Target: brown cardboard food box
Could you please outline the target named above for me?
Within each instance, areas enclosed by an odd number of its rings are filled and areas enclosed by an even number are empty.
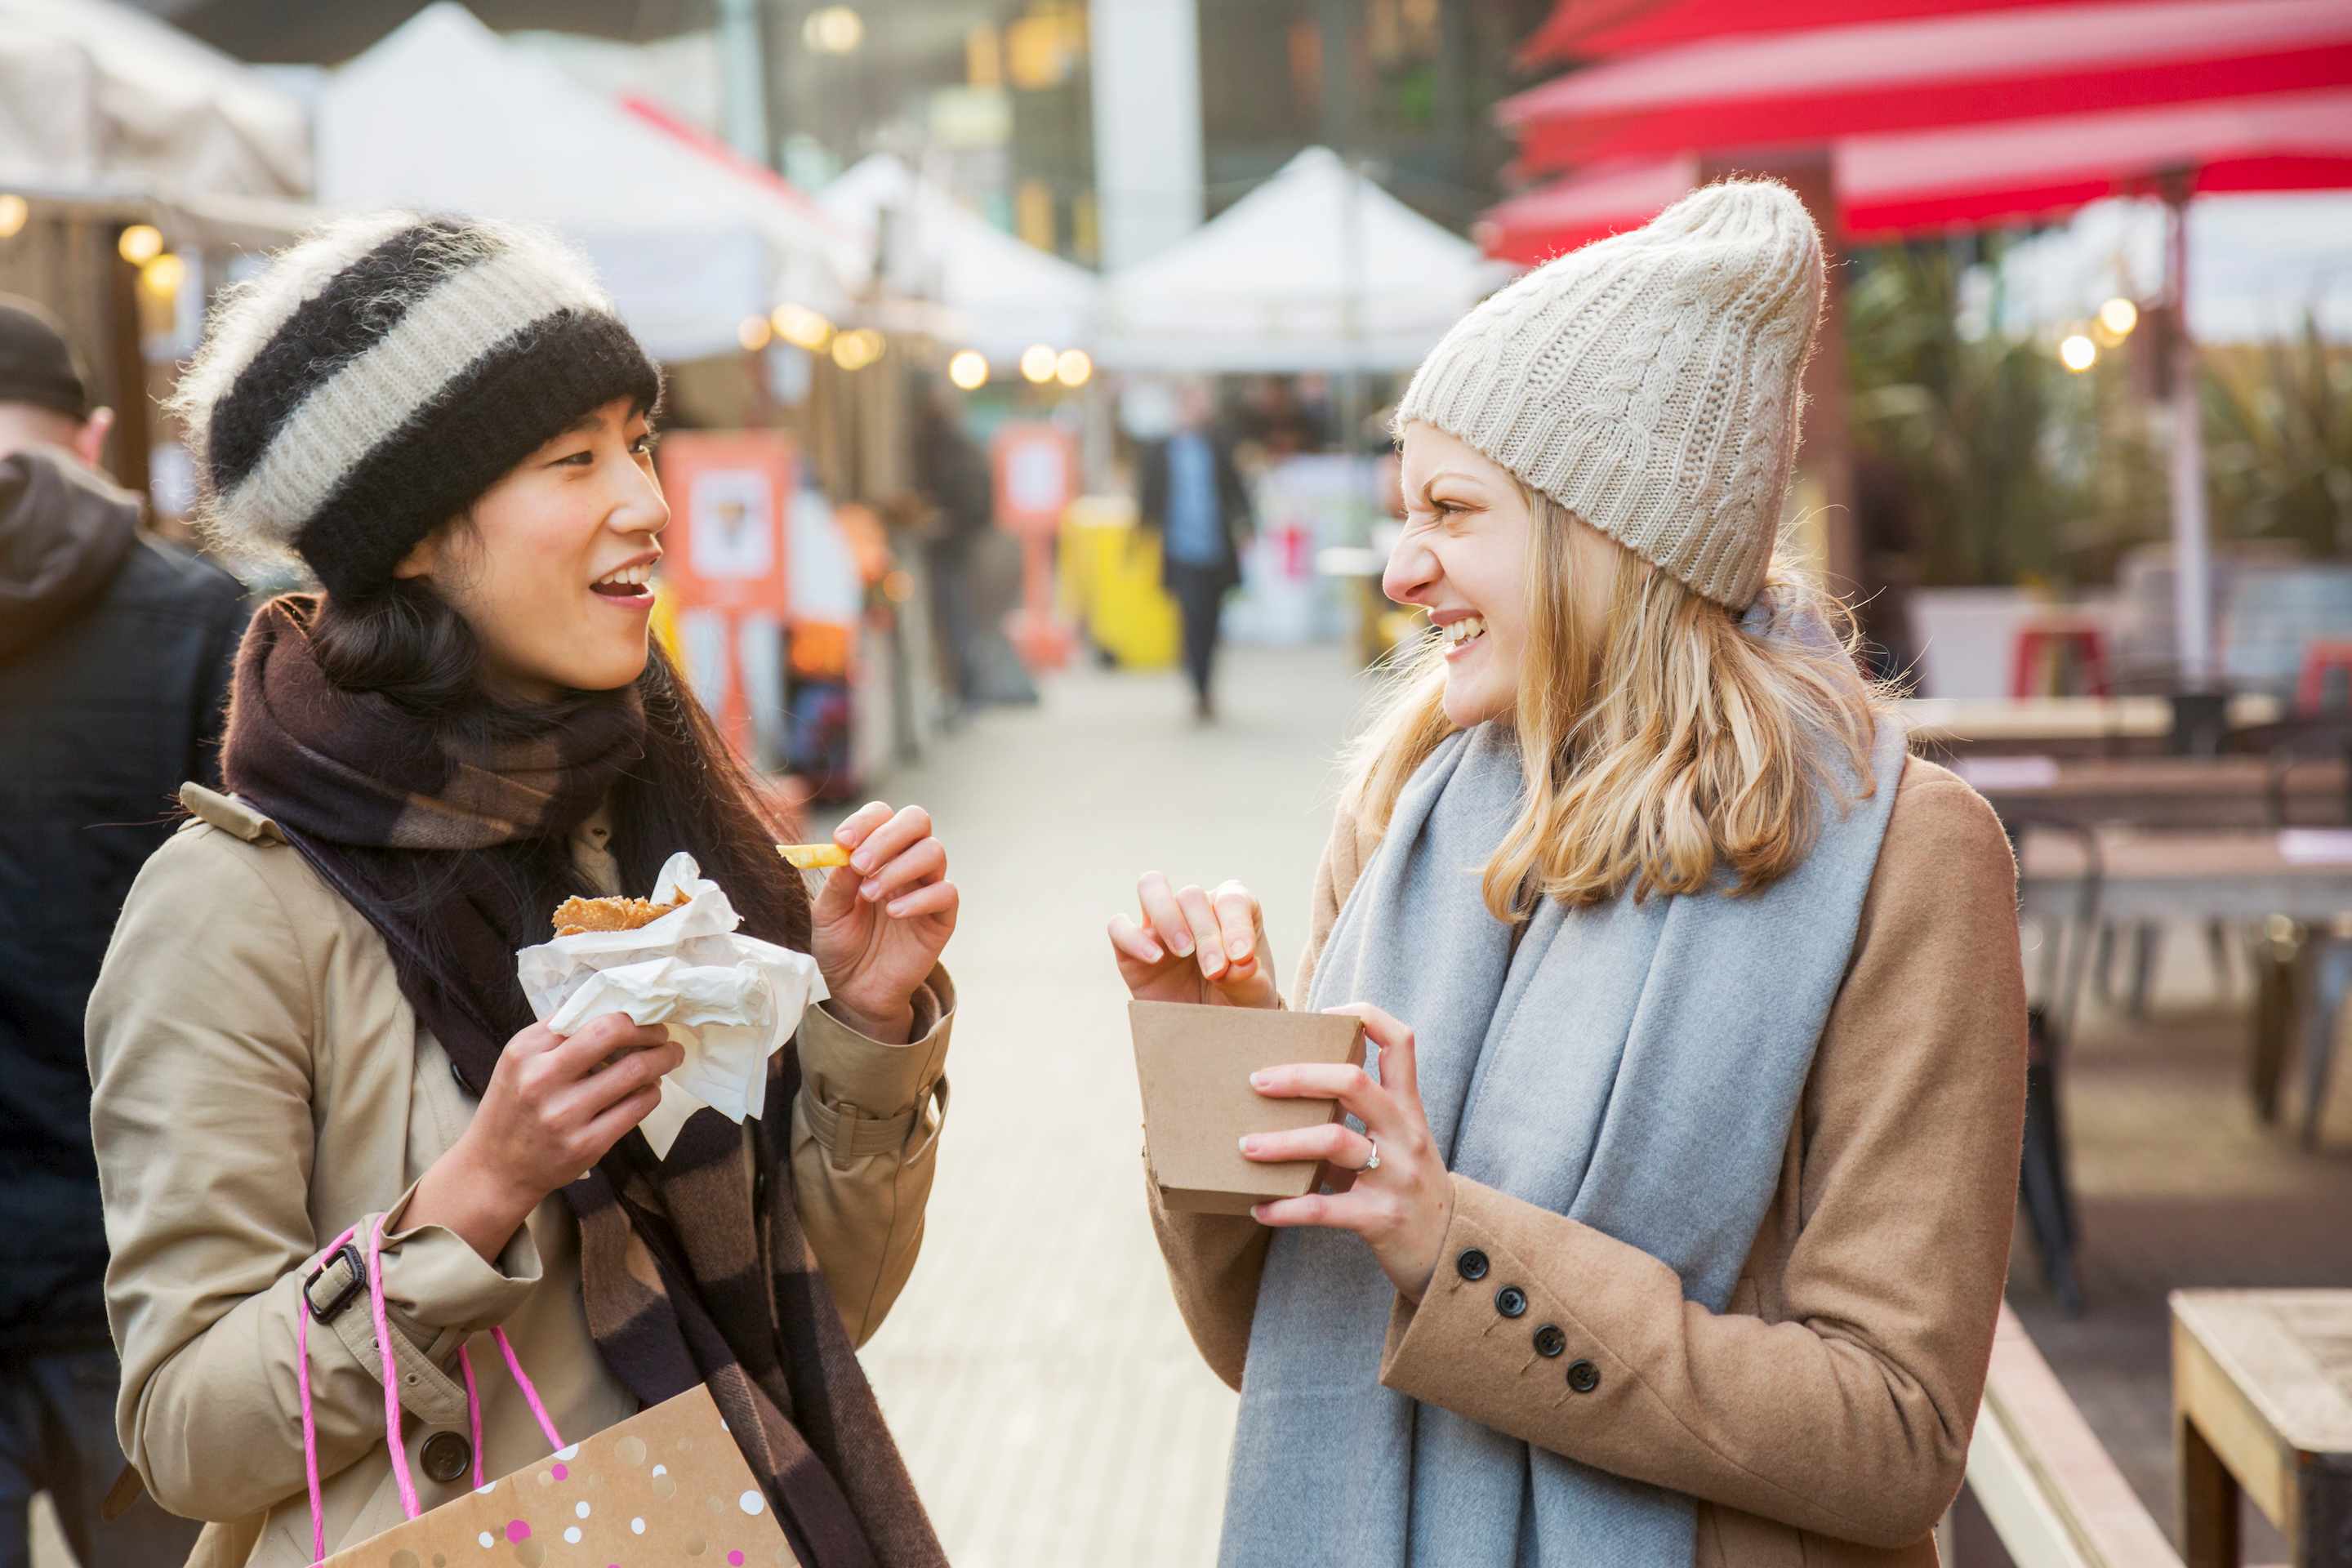
[[[1361,1063],[1365,1053],[1361,1022],[1344,1015],[1139,1001],[1130,1003],[1130,1018],[1144,1111],[1148,1158],[1164,1205],[1172,1211],[1242,1215],[1258,1202],[1305,1195],[1317,1181],[1320,1162],[1258,1163],[1242,1156],[1237,1142],[1244,1134],[1307,1128],[1335,1120],[1341,1111],[1336,1100],[1270,1099],[1260,1095],[1248,1081],[1253,1071],[1292,1063]]]

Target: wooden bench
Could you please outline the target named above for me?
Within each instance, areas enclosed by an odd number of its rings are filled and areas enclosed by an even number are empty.
[[[2310,1290],[2189,1290],[2172,1293],[2172,1371],[2180,1532],[2187,1568],[2236,1568],[2241,1560],[2239,1500],[2242,1489],[2287,1539],[2294,1568],[2352,1568],[2352,1289]]]

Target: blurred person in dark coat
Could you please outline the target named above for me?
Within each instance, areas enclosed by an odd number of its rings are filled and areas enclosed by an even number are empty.
[[[34,1493],[47,1491],[81,1564],[180,1564],[194,1544],[199,1526],[167,1514],[142,1495],[121,1519],[100,1521],[100,1503],[124,1467],[112,1420],[119,1371],[101,1297],[107,1251],[90,1131],[90,1089],[83,1043],[83,1014],[124,896],[139,867],[170,834],[173,795],[184,778],[217,780],[216,750],[232,661],[246,619],[245,592],[233,576],[142,531],[139,499],[111,484],[97,468],[112,415],[90,405],[75,359],[55,321],[30,302],[0,296],[0,1228],[10,1259],[0,1272],[0,1568],[29,1563],[28,1511]]]
[[[1213,403],[1206,385],[1192,383],[1179,390],[1176,430],[1141,453],[1138,464],[1139,521],[1160,542],[1163,584],[1181,608],[1185,666],[1195,693],[1197,717],[1204,722],[1214,718],[1213,675],[1223,596],[1241,581],[1240,559],[1255,527],[1248,491],[1234,458],[1232,444],[1213,425]]]
[[[959,417],[935,395],[918,404],[917,486],[935,514],[924,548],[939,662],[953,722],[987,699],[982,662],[982,627],[975,557],[993,519],[993,482],[988,455],[965,430]]]

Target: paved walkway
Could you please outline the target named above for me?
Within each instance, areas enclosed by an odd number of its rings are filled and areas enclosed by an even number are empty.
[[[1305,930],[1307,895],[1328,820],[1332,757],[1364,692],[1339,648],[1236,651],[1223,674],[1224,721],[1196,730],[1176,679],[1075,670],[1051,683],[1040,709],[988,714],[884,785],[887,798],[932,809],[966,900],[949,959],[961,992],[952,1100],[922,1258],[907,1292],[864,1356],[929,1507],[958,1568],[1195,1567],[1213,1561],[1235,1400],[1197,1358],[1171,1301],[1141,1193],[1139,1111],[1123,1004],[1102,929],[1148,868],[1206,884],[1238,876],[1261,893],[1285,983]]]

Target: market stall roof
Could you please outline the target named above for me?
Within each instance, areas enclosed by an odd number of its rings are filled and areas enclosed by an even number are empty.
[[[103,0],[0,0],[0,184],[60,193],[142,193],[165,197],[298,198],[308,194],[311,175],[308,128],[301,105],[249,68],[130,6]]]
[[[2168,176],[2181,176],[2194,194],[2352,190],[2352,88],[2060,117],[1919,132],[1843,138],[1831,145],[1832,176],[1847,237],[1865,241],[2056,218],[2103,197],[2156,194]],[[1496,256],[1525,265],[1646,221],[1699,183],[1696,156],[1620,160],[1565,178],[1495,207],[1482,223],[1478,237]]]
[[[587,250],[633,328],[658,358],[683,359],[734,351],[740,321],[787,299],[835,310],[856,262],[855,245],[804,198],[756,183],[498,37],[454,0],[444,0],[416,16],[330,79],[316,106],[320,198],[341,207],[411,206],[549,225]]]
[[[2082,3],[1876,22],[1763,37],[1720,38],[1655,50],[1570,73],[1504,102],[1496,119],[1521,140],[1525,166],[1546,170],[1611,157],[1723,147],[1748,150],[1822,143],[1848,136],[2352,85],[2352,6],[2340,0],[2141,0],[2140,4]]]
[[[1503,276],[1472,244],[1408,208],[1324,147],[1301,152],[1269,180],[1170,249],[1106,279],[1100,361],[1112,367],[1185,372],[1319,371],[1412,368],[1444,331]]]
[[[1016,357],[1030,344],[1092,348],[1102,281],[1094,272],[1026,244],[968,210],[890,153],[875,153],[851,168],[820,193],[818,201],[845,226],[855,228],[868,247],[870,271],[895,301],[938,306],[926,319],[927,330],[947,345],[973,347],[999,362]]]
[[[1559,0],[1549,17],[1522,46],[1517,59],[1524,69],[1576,58],[1602,58],[1706,39],[1794,32],[1807,29],[2077,3],[2084,0],[1774,0],[1769,5],[1751,0]]]

